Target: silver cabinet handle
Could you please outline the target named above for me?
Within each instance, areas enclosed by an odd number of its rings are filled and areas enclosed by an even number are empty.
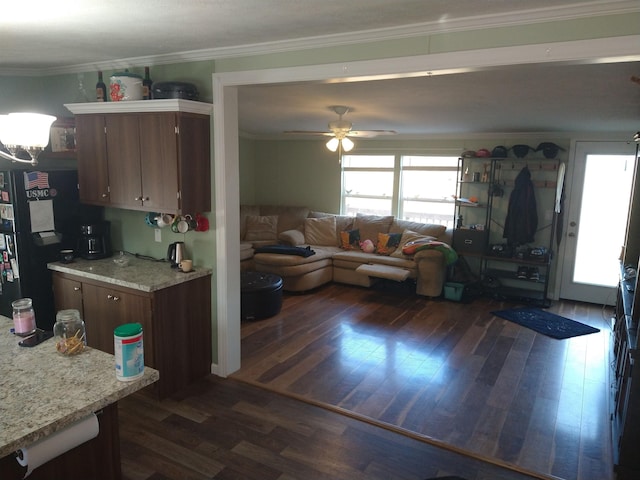
[[[81,289],[82,288],[75,286],[77,287],[73,287],[73,290],[76,291],[80,291]]]

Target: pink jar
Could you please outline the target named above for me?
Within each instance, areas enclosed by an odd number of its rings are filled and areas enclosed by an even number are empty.
[[[26,336],[30,335],[36,331],[36,324],[34,311],[31,298],[22,298],[12,302],[13,311],[14,333],[20,336]]]

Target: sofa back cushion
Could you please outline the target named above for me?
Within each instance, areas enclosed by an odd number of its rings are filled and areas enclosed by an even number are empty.
[[[370,240],[376,245],[378,240],[378,233],[388,233],[394,218],[393,216],[362,215],[358,213],[355,219],[353,228],[359,230],[361,241]]]
[[[278,216],[277,229],[278,234],[288,230],[296,229],[302,231],[304,230],[304,220],[308,217],[309,211],[308,207],[290,206],[282,206],[264,205],[260,207],[260,215],[273,216]]]
[[[341,232],[352,230],[355,217],[351,216],[342,215],[338,215],[331,213],[315,211],[311,211],[309,214],[309,218],[321,218],[330,216],[335,217],[336,221],[336,245],[341,245],[342,240],[341,237]]]
[[[277,228],[278,216],[247,215],[246,220],[246,231],[245,240],[250,241],[266,241],[277,240]]]
[[[336,220],[334,216],[327,216],[329,217],[317,218],[309,218],[305,219],[304,230],[305,243],[310,245],[329,246],[336,246]]]
[[[390,227],[389,232],[392,233],[402,233],[407,230],[423,235],[434,237],[438,239],[444,235],[446,231],[446,226],[442,225],[422,223],[395,219]]]
[[[260,207],[252,205],[240,205],[240,240],[246,240],[246,233],[247,229],[246,226],[246,222],[247,216],[256,216],[260,215]]]

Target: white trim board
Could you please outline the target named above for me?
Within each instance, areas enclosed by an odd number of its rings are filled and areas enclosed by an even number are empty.
[[[227,376],[240,368],[241,355],[240,351],[239,232],[239,178],[237,87],[244,85],[314,81],[364,81],[374,79],[435,74],[449,74],[485,68],[497,68],[516,64],[620,62],[640,60],[640,35],[600,39],[507,47],[448,53],[332,64],[220,73],[213,74],[214,167],[212,171],[215,188],[216,242],[216,268],[218,375]]]

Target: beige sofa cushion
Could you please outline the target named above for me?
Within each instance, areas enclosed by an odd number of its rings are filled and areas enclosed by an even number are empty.
[[[322,218],[309,218],[305,219],[304,230],[305,243],[312,245],[327,246],[336,246],[336,220],[334,216],[329,216]]]
[[[409,230],[419,234],[431,236],[439,239],[446,233],[446,226],[435,224],[428,224],[415,222],[404,220],[399,220],[395,219],[391,225],[389,231],[391,233],[404,233],[405,230]]]
[[[309,216],[309,210],[307,207],[291,206],[283,206],[265,205],[260,207],[260,215],[278,215],[277,234],[288,230],[296,229],[302,231],[303,231],[304,225],[304,220]]]
[[[277,240],[277,230],[278,216],[272,215],[273,216],[249,215],[246,218],[246,228],[245,241],[254,241]]]
[[[378,240],[378,233],[388,233],[394,218],[393,216],[382,216],[357,214],[354,222],[353,229],[359,230],[360,236],[360,240],[363,241],[369,239],[376,245]]]
[[[351,216],[342,215],[338,215],[330,213],[314,211],[309,212],[309,218],[321,218],[331,216],[335,217],[336,221],[336,245],[341,245],[341,232],[346,231],[352,230],[355,217]]]
[[[246,236],[246,218],[251,215],[256,216],[260,215],[260,207],[251,205],[240,205],[240,239],[244,240]]]
[[[295,229],[282,232],[278,235],[278,240],[288,245],[293,246],[297,246],[305,244],[305,240],[304,233]]]

